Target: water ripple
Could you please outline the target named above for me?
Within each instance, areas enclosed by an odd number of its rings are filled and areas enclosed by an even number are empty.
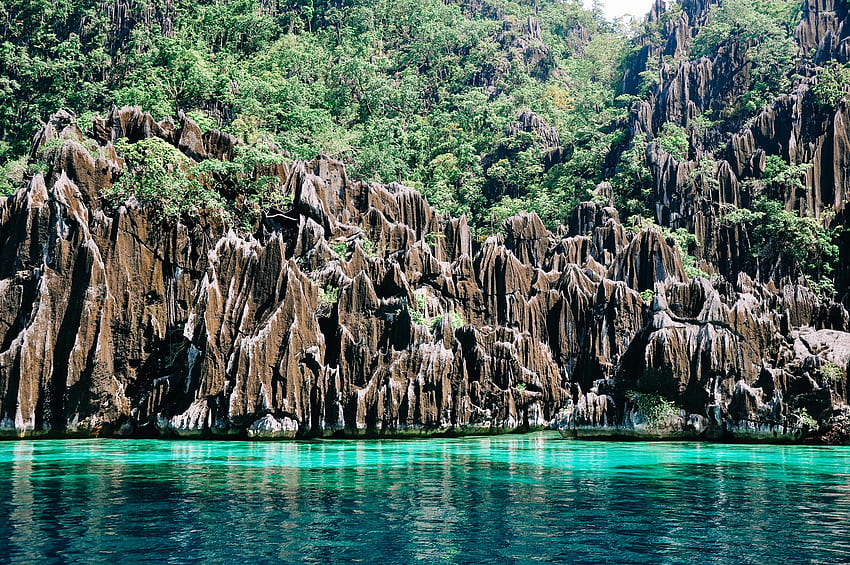
[[[13,563],[331,563],[354,562],[377,563],[834,563],[850,561],[850,449],[791,446],[735,446],[692,443],[593,443],[564,441],[551,433],[529,435],[418,441],[333,441],[276,443],[83,440],[1,443],[0,459],[0,554]]]

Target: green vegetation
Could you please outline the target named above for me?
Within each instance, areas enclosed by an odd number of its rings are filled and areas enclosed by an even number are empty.
[[[318,297],[318,303],[316,313],[316,317],[328,317],[332,314],[334,306],[339,300],[340,292],[340,288],[330,285],[323,288],[319,288]]]
[[[610,181],[615,190],[615,205],[625,218],[636,216],[645,217],[653,217],[650,207],[652,191],[653,176],[646,162],[646,140],[633,140],[631,146],[622,152],[616,173]]]
[[[118,144],[131,168],[105,196],[116,204],[131,196],[169,218],[211,210],[249,229],[259,210],[287,210],[292,199],[282,191],[273,166],[291,158],[312,158],[320,152],[349,163],[349,177],[386,182],[401,181],[420,190],[441,212],[468,217],[476,238],[499,231],[503,219],[520,210],[535,211],[549,228],[567,221],[577,203],[593,198],[597,183],[609,180],[621,219],[655,217],[654,176],[647,163],[647,148],[652,141],[678,161],[702,155],[690,179],[697,188],[717,190],[716,164],[699,142],[718,144],[715,133],[736,130],[752,112],[791,86],[797,56],[793,33],[800,14],[799,0],[727,0],[713,5],[689,52],[649,57],[635,91],[623,94],[623,71],[649,43],[660,45],[667,28],[683,14],[677,3],[658,20],[628,30],[603,21],[598,10],[586,10],[578,0],[483,0],[473,3],[450,0],[280,0],[272,5],[262,0],[130,0],[122,10],[104,10],[100,0],[73,0],[57,3],[10,0],[0,4],[0,95],[6,103],[0,104],[0,196],[12,193],[47,165],[24,156],[40,121],[61,107],[75,111],[80,129],[90,129],[95,112],[126,103],[140,106],[159,120],[183,110],[204,129],[219,128],[243,140],[232,162],[209,160],[197,164],[157,140]],[[837,254],[832,233],[819,221],[783,209],[788,195],[801,189],[805,165],[791,165],[772,155],[762,178],[751,181],[754,196],[750,210],[733,210],[726,223],[746,223],[759,264],[782,257],[789,273],[804,274],[822,294],[829,294]],[[745,92],[681,125],[665,122],[655,134],[630,138],[626,130],[630,106],[665,81],[686,58],[735,51],[735,80]],[[850,67],[831,63],[819,69],[811,94],[816,105],[830,108],[846,97]],[[680,247],[688,276],[706,276],[695,266],[696,241],[682,230],[665,231]],[[333,250],[343,259],[350,250],[339,243]],[[427,234],[426,243],[437,246],[436,235]],[[364,239],[367,256],[378,252]]]
[[[655,291],[652,289],[646,289],[640,292],[640,296],[646,305],[651,305],[655,297]]]
[[[451,311],[449,314],[450,318],[450,323],[451,327],[455,330],[459,329],[465,325],[466,323],[461,312]]]
[[[414,298],[416,303],[413,307],[408,309],[411,319],[415,325],[428,325],[428,319],[425,314],[427,306],[427,297],[424,290],[417,289],[414,293]]]
[[[344,240],[339,242],[335,242],[331,244],[331,249],[338,259],[342,260],[346,260],[348,251],[348,244]]]
[[[669,418],[678,416],[680,411],[678,407],[673,402],[658,394],[644,393],[631,390],[626,392],[626,399],[634,404],[639,412],[650,426],[657,425]]]
[[[834,293],[832,278],[839,256],[839,249],[835,242],[837,235],[836,230],[828,228],[824,225],[825,218],[819,219],[786,209],[783,203],[786,192],[806,190],[802,179],[810,165],[789,165],[780,157],[771,155],[767,159],[765,171],[761,179],[754,180],[749,183],[755,202],[752,210],[741,208],[731,210],[723,220],[728,224],[746,224],[752,233],[753,257],[762,264],[783,266],[791,275],[804,275],[814,290],[823,296],[829,296]]]
[[[450,325],[453,330],[459,329],[465,325],[465,321],[462,314],[455,311],[451,311],[446,314],[449,318]],[[432,319],[431,322],[432,329],[436,329],[439,324],[444,316],[439,316]]]
[[[287,195],[281,190],[279,178],[265,173],[272,167],[283,163],[287,160],[278,152],[260,143],[234,147],[234,154],[232,162],[223,162],[212,159],[205,160],[197,166],[202,167],[210,167],[212,172],[216,172],[218,179],[234,181],[239,192],[246,194],[248,203],[263,210],[273,209],[286,210],[292,206],[292,195]]]
[[[666,122],[663,126],[660,134],[657,139],[660,146],[677,161],[683,161],[688,157],[689,142],[685,130],[681,127],[671,122]]]
[[[427,319],[423,313],[419,310],[415,309],[410,309],[409,311],[411,318],[412,322],[416,325],[424,326],[427,325]]]
[[[127,170],[115,184],[104,191],[104,197],[117,206],[132,196],[141,204],[159,212],[163,218],[175,218],[185,214],[192,215],[202,210],[215,211],[228,220],[234,220],[237,208],[234,202],[225,200],[221,193],[228,186],[236,187],[245,196],[249,209],[243,212],[251,213],[251,208],[268,209],[288,209],[292,203],[292,197],[282,192],[278,178],[260,173],[264,167],[282,162],[282,156],[257,147],[237,147],[233,161],[210,159],[195,163],[172,145],[158,138],[148,138],[132,144],[125,139],[119,140],[115,148],[127,164]]]
[[[817,70],[817,82],[811,88],[811,92],[814,100],[817,105],[828,107],[833,107],[843,100],[847,98],[848,94],[847,86],[850,81],[850,66],[833,63],[829,63],[826,67],[822,67]]]
[[[441,233],[432,232],[425,234],[424,238],[426,242],[436,250],[438,245],[438,241],[445,238],[445,235]]]
[[[465,325],[465,321],[462,313],[453,310],[441,315],[431,317],[427,316],[428,304],[427,292],[423,287],[414,291],[414,296],[415,304],[408,306],[407,310],[414,325],[430,327],[432,330],[436,330],[444,317],[448,316],[450,325],[453,330],[457,330]]]
[[[755,246],[760,257],[785,256],[791,259],[797,270],[814,281],[832,273],[833,266],[838,257],[838,247],[833,242],[833,233],[822,225],[817,219],[807,216],[802,217],[796,212],[786,210],[783,205],[774,200],[762,200],[757,205],[753,215],[755,226],[753,230]]]
[[[690,250],[698,245],[695,236],[682,228],[678,228],[674,230],[669,228],[661,228],[664,236],[669,239],[673,240],[680,251],[684,271],[689,278],[699,277],[708,278],[708,274],[700,269],[696,265],[696,259]]]
[[[212,173],[209,161],[196,165],[172,145],[158,138],[150,138],[131,144],[121,139],[116,145],[116,150],[123,155],[129,170],[111,187],[105,193],[106,198],[116,203],[120,203],[133,196],[144,206],[149,206],[160,212],[166,217],[174,217],[186,213],[195,213],[202,209],[222,211],[227,207],[218,191],[207,188],[208,175]]]
[[[747,62],[746,66],[749,71],[751,88],[737,103],[734,110],[751,112],[761,107],[777,95],[786,91],[790,84],[797,48],[793,33],[799,20],[800,2],[796,0],[725,0],[711,8],[707,24],[701,28],[692,45],[692,56],[712,55],[723,49],[736,48]]]
[[[477,8],[439,0],[365,0],[358,4],[322,1],[284,0],[273,9],[260,0],[215,1],[129,2],[127,10],[105,11],[98,0],[72,0],[56,4],[11,0],[0,7],[0,94],[16,104],[0,104],[0,165],[4,168],[24,154],[39,122],[61,106],[78,113],[84,130],[91,122],[91,111],[135,103],[161,119],[182,109],[203,128],[220,127],[250,144],[266,138],[294,158],[313,158],[319,151],[351,163],[351,176],[368,180],[401,181],[420,189],[443,212],[468,215],[474,226],[482,226],[518,207],[537,211],[550,226],[567,219],[572,205],[588,197],[588,189],[601,179],[604,159],[617,137],[609,123],[626,115],[626,107],[614,103],[628,41],[596,13],[584,10],[580,2],[486,0]],[[540,131],[507,126],[528,109],[560,134],[560,145],[571,148],[570,159],[546,170],[543,162],[551,140],[542,138]],[[188,208],[191,174],[187,169],[182,179],[171,184],[179,194],[166,200],[171,214]],[[7,194],[17,183],[5,173],[0,190]],[[145,194],[146,180],[136,179],[143,198],[163,196]]]
[[[378,251],[373,241],[367,237],[362,238],[362,247],[364,252],[366,256],[372,258],[377,257]]]
[[[845,371],[835,363],[829,362],[820,367],[821,374],[828,383],[836,383],[845,377]]]
[[[791,413],[797,418],[797,424],[805,429],[813,430],[818,428],[818,424],[817,420],[810,415],[805,407]]]
[[[695,236],[683,228],[672,229],[660,226],[649,220],[641,217],[641,220],[625,227],[625,231],[632,234],[636,234],[644,229],[653,228],[661,232],[664,237],[672,242],[679,250],[685,274],[690,278],[697,277],[702,277],[707,278],[710,276],[696,266],[696,258],[692,253],[692,249],[698,246]]]
[[[11,195],[22,185],[27,171],[27,157],[22,157],[17,159],[8,161],[4,165],[0,166],[0,197]]]

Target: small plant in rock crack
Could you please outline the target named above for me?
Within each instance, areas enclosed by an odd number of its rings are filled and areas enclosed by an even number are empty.
[[[640,295],[642,299],[647,305],[651,304],[655,296],[655,293],[653,289],[646,289],[642,291],[641,290]]]
[[[317,316],[326,318],[330,316],[333,310],[334,305],[339,301],[339,297],[340,291],[339,287],[329,285],[319,289],[318,298],[318,305],[316,311]]]
[[[415,305],[414,305],[408,309],[412,322],[416,325],[421,325],[425,326],[429,325],[429,319],[425,314],[428,301],[424,290],[418,290],[414,292]]]
[[[815,429],[819,426],[817,420],[810,415],[805,407],[803,407],[796,411],[792,412],[792,416],[796,418],[798,425],[803,428],[811,429]]]
[[[371,239],[367,238],[363,238],[362,243],[362,247],[364,252],[367,257],[371,258],[375,258],[378,254],[378,250],[375,244]]]
[[[834,363],[830,362],[822,366],[820,370],[826,382],[831,383],[836,383],[840,381],[844,376],[844,372],[841,367]]]
[[[465,321],[461,312],[451,311],[448,313],[450,325],[453,330],[457,330],[465,325]],[[432,319],[431,322],[432,329],[436,329],[440,323],[444,316],[439,316]]]
[[[331,248],[335,255],[341,260],[346,260],[348,251],[348,246],[347,242],[342,241],[336,242],[331,245]]]
[[[412,322],[416,325],[423,325],[421,326],[427,325],[427,321],[424,315],[420,311],[416,310],[410,310],[409,312]]]
[[[445,235],[440,233],[434,232],[430,232],[425,234],[424,238],[427,244],[428,244],[436,250],[438,243],[440,239],[445,239]]]

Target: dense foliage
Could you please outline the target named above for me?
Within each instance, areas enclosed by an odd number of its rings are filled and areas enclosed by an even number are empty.
[[[104,192],[104,197],[118,205],[133,196],[141,205],[152,207],[163,219],[196,214],[203,210],[212,211],[230,223],[245,224],[256,210],[285,209],[291,205],[291,198],[283,195],[278,177],[263,174],[269,167],[283,162],[282,156],[260,146],[236,146],[234,158],[229,161],[208,159],[195,163],[170,144],[154,136],[131,144],[125,138],[118,141],[115,148],[124,158],[127,168],[118,181]],[[230,186],[239,197],[239,201],[225,199],[222,194],[227,191]]]
[[[809,165],[789,165],[779,156],[771,156],[766,159],[765,171],[762,178],[748,182],[754,194],[753,209],[739,208],[732,210],[723,219],[730,224],[747,224],[753,237],[753,255],[758,267],[765,269],[784,269],[792,274],[805,276],[812,288],[824,295],[831,295],[834,291],[831,277],[839,257],[839,248],[835,243],[837,230],[828,228],[823,224],[830,219],[828,214],[823,218],[819,219],[786,209],[784,203],[786,192],[806,190],[802,180]]]
[[[490,225],[519,208],[535,209],[550,223],[565,220],[571,204],[583,200],[599,178],[612,136],[603,129],[626,111],[614,104],[626,40],[597,15],[584,10],[579,2],[483,2],[478,6],[429,0],[364,0],[353,2],[159,0],[125,3],[79,0],[53,4],[14,0],[0,5],[0,90],[9,102],[0,106],[0,163],[8,163],[24,151],[39,121],[61,106],[82,114],[114,105],[139,105],[159,119],[184,109],[203,126],[221,127],[250,143],[266,136],[295,158],[312,158],[318,151],[351,163],[354,176],[383,181],[402,181],[422,189],[434,204],[446,212],[470,214],[476,225]],[[542,139],[539,128],[510,127],[522,110],[530,110],[562,137]],[[574,148],[572,158],[547,170],[544,154],[558,145]]]
[[[648,45],[662,46],[664,35],[684,11],[676,3],[656,21],[629,28],[604,21],[598,11],[587,11],[579,0],[71,0],[55,3],[38,0],[7,0],[0,5],[0,195],[13,193],[38,166],[24,156],[40,123],[61,106],[75,112],[84,130],[95,113],[116,105],[139,105],[159,120],[183,110],[204,129],[215,127],[234,134],[250,146],[271,144],[293,158],[311,158],[320,152],[349,163],[351,177],[387,182],[400,181],[420,189],[440,211],[467,215],[480,236],[499,229],[502,219],[521,209],[537,212],[549,227],[566,222],[578,201],[609,198],[594,191],[599,182],[609,180],[621,218],[655,218],[656,180],[646,161],[653,143],[677,161],[698,161],[689,181],[710,187],[716,184],[713,152],[759,108],[790,87],[801,62],[793,34],[801,6],[796,0],[725,0],[710,6],[706,22],[675,57],[657,48],[645,62],[637,89],[624,93],[623,72]],[[191,163],[177,152],[152,140],[136,147],[120,146],[132,168],[111,192],[116,200],[132,194],[142,203],[157,202],[167,216],[211,207],[232,218],[248,204],[261,207],[282,206],[273,177],[263,177],[256,167],[275,153],[246,148],[234,163]],[[782,190],[795,190],[802,171],[786,168],[750,181],[757,196],[750,210],[734,210],[726,222],[746,225],[753,235],[754,255],[761,264],[784,257],[793,271],[826,285],[835,259],[833,234],[820,222],[784,208]],[[729,96],[724,107],[689,117],[686,124],[662,122],[654,134],[630,137],[627,117],[637,98],[650,99],[684,60],[735,52],[746,94]],[[833,107],[847,96],[848,68],[832,64],[818,70],[812,94],[816,106]],[[680,244],[690,276],[702,275],[692,254],[697,243],[681,229],[666,232]],[[219,189],[224,185],[247,198],[236,206]]]

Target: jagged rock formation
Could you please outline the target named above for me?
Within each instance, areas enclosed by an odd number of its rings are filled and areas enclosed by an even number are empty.
[[[624,74],[624,91],[637,94],[641,73],[658,65],[658,81],[643,98],[631,104],[629,131],[632,140],[648,140],[645,157],[653,178],[652,197],[656,221],[663,226],[685,229],[694,234],[699,245],[693,250],[705,271],[719,273],[734,281],[742,271],[761,281],[784,285],[797,277],[792,266],[778,260],[761,263],[753,259],[752,235],[743,224],[723,221],[730,210],[752,207],[758,196],[749,180],[763,178],[767,156],[780,156],[785,163],[809,166],[802,178],[804,189],[787,188],[779,197],[787,209],[816,218],[830,226],[847,226],[848,144],[847,134],[848,106],[845,100],[833,105],[818,103],[811,90],[818,80],[818,65],[847,62],[850,47],[847,3],[833,0],[805,0],[802,4],[802,16],[794,34],[802,57],[791,90],[749,117],[741,111],[709,128],[697,125],[697,118],[728,116],[730,107],[752,88],[751,65],[746,54],[734,43],[724,43],[716,53],[693,60],[686,60],[692,42],[716,1],[681,1],[677,18],[663,18],[664,2],[658,2],[648,17],[651,24],[661,26],[662,42],[647,41]],[[667,122],[685,127],[689,140],[689,154],[677,160],[655,142]],[[835,278],[836,298],[847,306],[850,296],[850,276],[846,236],[842,236],[841,254]],[[713,164],[710,170],[697,170],[704,159]]]
[[[795,35],[804,53],[815,52],[814,61],[819,64],[833,59],[845,64],[850,58],[850,18],[850,13],[846,2],[839,0],[805,0],[802,7],[803,17],[795,31]]]
[[[116,208],[101,197],[126,168],[113,142],[159,136],[193,159],[230,157],[237,140],[217,131],[203,132],[187,117],[158,123],[136,108],[122,108],[95,124],[96,156],[68,113],[58,113],[37,137],[32,150],[50,165],[47,174],[36,174],[25,189],[0,202],[0,429],[8,436],[84,434],[274,437],[475,433],[526,429],[560,423],[568,433],[597,435],[686,434],[718,438],[791,438],[803,429],[803,411],[824,423],[847,410],[848,314],[840,305],[823,305],[806,287],[763,285],[742,274],[735,283],[686,278],[678,250],[655,228],[629,234],[620,224],[616,210],[587,201],[576,210],[570,228],[549,233],[535,215],[523,213],[506,220],[503,234],[476,241],[463,218],[440,217],[416,191],[398,184],[380,185],[349,180],[341,163],[324,158],[275,167],[280,189],[293,197],[292,210],[255,216],[250,230],[235,230],[210,212],[165,222],[132,198]],[[658,421],[638,401],[661,391],[682,409]]]

